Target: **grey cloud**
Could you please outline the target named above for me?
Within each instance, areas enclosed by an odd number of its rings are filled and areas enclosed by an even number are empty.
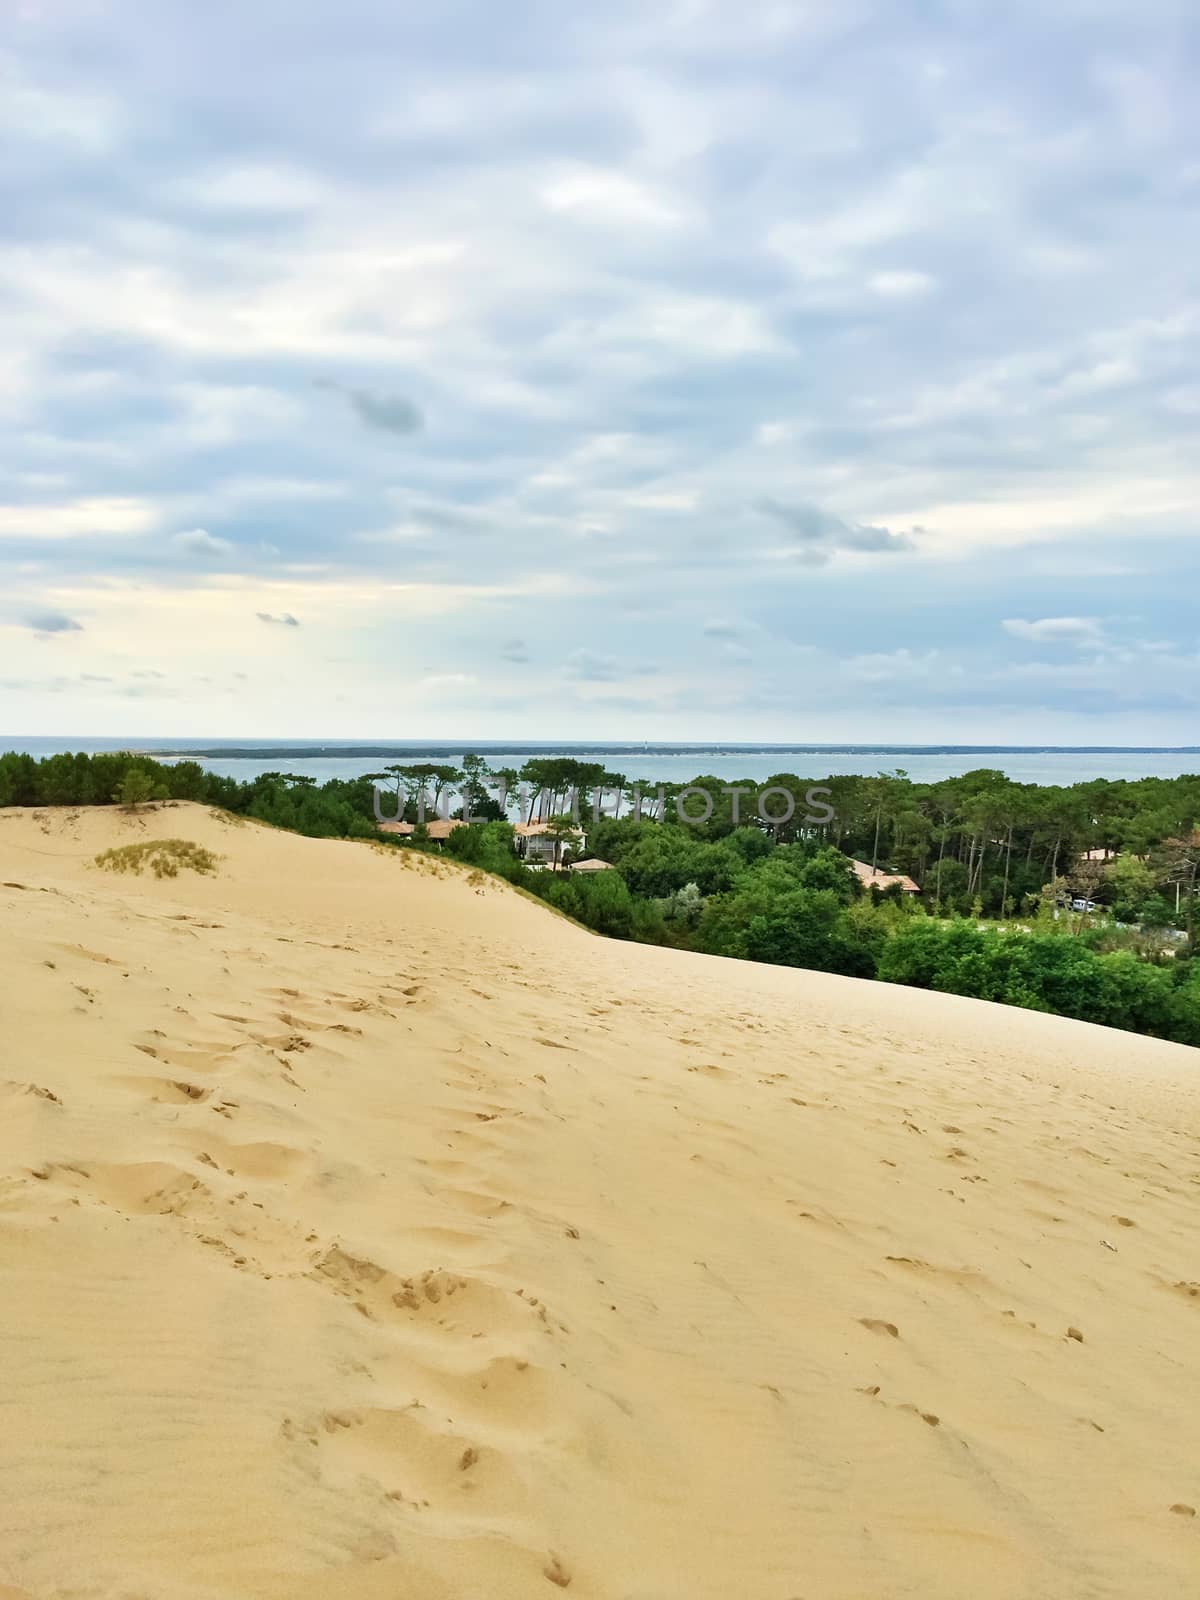
[[[298,619],[290,613],[273,614],[264,612],[255,612],[257,619],[266,624],[273,625],[279,625],[294,628],[301,626]]]
[[[566,663],[566,676],[574,680],[592,682],[612,682],[622,676],[623,669],[621,661],[612,656],[599,654],[586,649],[577,649],[568,656]]]
[[[759,499],[755,509],[783,527],[802,547],[802,558],[814,563],[823,563],[833,553],[840,550],[868,553],[893,553],[911,551],[916,547],[908,533],[895,533],[882,526],[849,523],[811,503],[803,502],[788,503],[768,496]]]
[[[25,618],[25,625],[38,635],[49,636],[83,631],[83,625],[75,619],[59,612],[38,612]]]
[[[563,675],[577,683],[615,683],[621,678],[651,678],[659,671],[658,662],[645,661],[632,651],[626,656],[615,656],[592,650],[573,650],[566,657]]]
[[[506,640],[499,651],[502,659],[515,664],[527,664],[530,658],[527,645],[524,640],[517,638]]]
[[[130,683],[121,687],[118,692],[122,698],[133,700],[148,698],[181,698],[180,691],[173,688],[166,688],[154,683]]]
[[[416,432],[422,428],[424,420],[422,413],[414,404],[403,396],[374,393],[368,390],[351,389],[347,391],[347,396],[355,412],[366,425],[387,432],[404,435]]]
[[[414,507],[410,513],[412,520],[422,526],[438,532],[479,532],[486,522],[486,517],[473,508],[430,504]]]
[[[424,414],[413,401],[400,394],[343,384],[335,379],[318,380],[318,386],[342,393],[359,420],[370,428],[398,435],[409,435],[420,431],[424,425]]]

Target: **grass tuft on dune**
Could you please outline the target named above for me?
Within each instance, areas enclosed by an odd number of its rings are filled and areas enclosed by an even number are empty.
[[[95,856],[95,865],[109,871],[139,875],[147,866],[157,878],[176,877],[181,869],[206,874],[216,871],[218,858],[213,852],[191,841],[172,838],[137,842],[109,848]]]

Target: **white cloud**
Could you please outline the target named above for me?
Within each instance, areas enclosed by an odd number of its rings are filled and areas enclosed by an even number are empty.
[[[223,449],[248,440],[286,436],[302,427],[305,413],[295,397],[257,383],[236,385],[190,380],[170,387],[165,398],[184,415],[172,415],[167,426],[173,444],[183,442],[193,450]]]
[[[633,509],[656,510],[678,512],[689,512],[695,510],[697,503],[697,497],[693,492],[682,490],[662,490],[639,491],[626,496],[626,504]]]
[[[947,669],[939,651],[915,652],[905,647],[892,652],[867,653],[850,656],[842,663],[842,670],[851,679],[866,683],[879,683],[917,679],[927,679]]]
[[[233,552],[234,546],[229,540],[212,535],[202,527],[178,533],[171,539],[174,546],[185,554],[197,556],[227,556]]]
[[[849,200],[841,199],[801,216],[774,222],[767,233],[767,245],[785,261],[802,281],[816,281],[851,275],[860,259],[875,248],[907,235],[917,239],[945,199],[953,203],[953,196],[942,196],[940,176],[915,165]]]
[[[682,293],[667,296],[657,295],[633,304],[601,326],[604,337],[619,342],[659,346],[685,357],[732,357],[771,352],[780,343],[763,309],[747,301]]]
[[[115,148],[125,129],[125,119],[118,98],[98,90],[93,91],[78,83],[51,85],[34,81],[30,75],[24,74],[18,62],[11,57],[0,57],[0,133],[8,140],[30,140],[36,143],[57,144],[86,156],[103,156]]]
[[[416,686],[421,692],[437,695],[452,694],[456,691],[472,687],[479,681],[474,674],[464,673],[427,674],[419,679]]]
[[[209,171],[174,190],[177,198],[214,208],[257,213],[306,211],[313,209],[329,197],[329,189],[310,174],[290,166],[238,165]]]
[[[1104,642],[1104,626],[1099,618],[1065,616],[1044,618],[1034,620],[1006,619],[1001,623],[1004,630],[1015,637],[1035,643],[1062,642],[1085,646],[1094,646]]]
[[[630,226],[673,227],[685,220],[682,213],[654,191],[652,187],[627,174],[617,171],[583,168],[566,173],[550,182],[542,191],[543,201],[553,211],[567,213],[585,222],[605,227]]]
[[[113,496],[81,499],[54,503],[0,504],[0,538],[63,539],[84,535],[110,534],[115,535],[139,534],[149,531],[159,519],[156,509],[150,501],[133,497]]]
[[[757,441],[766,446],[774,446],[787,443],[794,439],[796,431],[793,425],[787,422],[776,421],[761,423],[757,430]]]
[[[868,280],[869,286],[873,292],[885,298],[905,299],[930,293],[937,285],[937,279],[929,273],[917,271],[893,270],[875,273]]]

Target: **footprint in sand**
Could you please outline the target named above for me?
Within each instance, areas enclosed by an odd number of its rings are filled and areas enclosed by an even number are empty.
[[[47,1088],[31,1083],[7,1083],[0,1086],[0,1093],[10,1093],[16,1095],[32,1096],[57,1105],[61,1105],[62,1101],[57,1095]]]
[[[551,1561],[543,1568],[543,1574],[549,1581],[559,1587],[564,1588],[568,1587],[572,1580],[570,1574],[562,1564],[558,1557],[552,1557]]]
[[[941,1420],[939,1416],[933,1413],[924,1411],[919,1407],[911,1403],[901,1403],[894,1406],[893,1409],[910,1413],[918,1417],[929,1426],[935,1428],[940,1426]]]
[[[374,1481],[394,1505],[427,1509],[435,1500],[446,1510],[482,1498],[497,1512],[510,1513],[521,1508],[525,1497],[522,1485],[504,1451],[470,1444],[439,1407],[413,1399],[403,1406],[334,1410],[305,1418],[285,1417],[279,1429],[280,1437],[305,1451],[317,1449],[320,1476]],[[394,1487],[398,1471],[406,1476],[403,1487]]]

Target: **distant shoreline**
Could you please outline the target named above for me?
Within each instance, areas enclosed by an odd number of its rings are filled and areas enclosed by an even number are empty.
[[[687,783],[699,776],[763,782],[784,771],[816,779],[901,769],[914,781],[935,781],[981,769],[1002,769],[1012,781],[1062,787],[1095,780],[1125,781],[1200,775],[1200,746],[1024,744],[908,744],[892,741],[863,742],[605,741],[520,742],[501,739],[418,741],[175,739],[110,739],[94,734],[82,737],[13,739],[0,734],[0,750],[15,749],[36,759],[85,751],[93,756],[124,751],[171,766],[191,761],[237,783],[286,770],[319,781],[360,779],[393,765],[461,766],[468,755],[478,756],[491,770],[524,769],[530,763],[576,762],[646,781]]]
[[[854,755],[1200,755],[1200,746],[1004,745],[799,743],[785,744],[627,742],[623,743],[570,742],[533,743],[473,741],[435,742],[414,741],[402,744],[259,744],[151,746],[133,746],[130,753],[152,757],[265,760],[278,757],[298,759],[351,759],[451,755],[485,753],[489,756],[569,753],[608,756],[629,755],[745,755],[749,754]]]

